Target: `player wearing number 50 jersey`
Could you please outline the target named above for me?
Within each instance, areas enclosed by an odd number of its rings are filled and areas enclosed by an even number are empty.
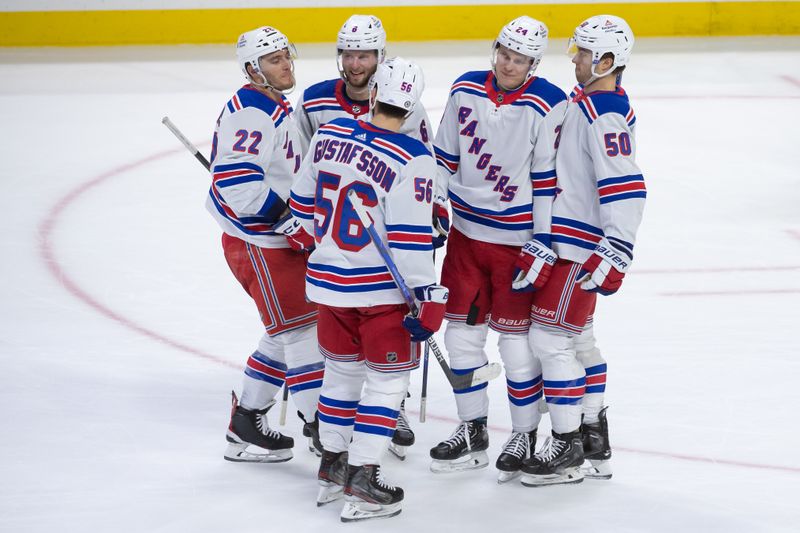
[[[422,142],[397,132],[418,101],[424,86],[420,68],[398,57],[379,65],[374,78],[372,121],[336,119],[320,127],[312,139],[300,176],[291,191],[290,208],[315,238],[316,246],[309,259],[306,284],[308,298],[319,304],[319,344],[326,358],[326,372],[319,401],[320,437],[324,450],[318,476],[320,484],[319,506],[345,495],[346,503],[341,516],[343,522],[399,514],[404,491],[381,480],[380,463],[396,428],[399,408],[407,390],[410,371],[419,366],[419,343],[434,334],[443,320],[447,289],[436,284],[436,274],[430,257],[432,249],[431,222],[433,187],[437,166]],[[352,190],[369,212],[398,269],[419,302],[419,314],[413,318],[380,253],[361,224],[347,196]]]
[[[249,83],[237,91],[225,105],[217,121],[211,157],[212,182],[206,206],[224,231],[222,242],[225,258],[235,277],[256,303],[265,331],[256,350],[247,361],[240,404],[235,401],[227,436],[229,445],[224,458],[233,461],[277,462],[291,459],[293,440],[269,428],[266,412],[272,406],[276,392],[286,383],[306,424],[304,432],[313,436],[317,433],[316,410],[324,363],[316,342],[317,307],[304,301],[305,257],[291,248],[286,236],[276,232],[276,223],[286,208],[290,186],[301,164],[299,137],[290,106],[283,93],[294,88],[294,48],[282,33],[272,27],[263,27],[241,34],[237,44],[237,58]],[[268,452],[254,454],[248,445],[254,445]]]
[[[449,196],[453,213],[453,225],[442,270],[442,284],[450,289],[445,340],[453,371],[468,371],[487,364],[488,360],[484,349],[489,327],[499,333],[498,349],[505,367],[513,432],[497,461],[501,482],[517,475],[534,442],[540,415],[536,405],[541,395],[540,365],[528,348],[527,335],[530,324],[531,292],[512,292],[512,274],[521,246],[535,238],[542,250],[550,244],[550,209],[556,189],[555,145],[566,107],[566,95],[557,87],[534,74],[547,45],[547,28],[542,22],[522,16],[502,28],[492,50],[492,71],[468,72],[454,82],[434,143],[443,195]],[[488,397],[486,385],[453,391],[461,423],[451,437],[431,450],[433,472],[478,468],[486,465]],[[539,287],[543,280],[535,280],[520,288]]]
[[[624,19],[609,15],[599,15],[588,19],[575,29],[571,47],[578,85],[571,95],[561,133],[556,164],[559,192],[553,204],[552,243],[558,257],[548,283],[534,296],[530,337],[532,349],[542,362],[545,397],[549,407],[553,435],[549,443],[523,466],[523,483],[531,486],[578,482],[585,476],[608,479],[612,475],[607,462],[611,455],[603,398],[607,365],[595,346],[590,317],[594,311],[597,293],[608,295],[617,291],[632,261],[636,233],[642,217],[646,194],[643,176],[635,161],[635,116],[627,95],[620,85],[622,72],[628,64],[634,40],[632,31]],[[584,457],[594,463],[580,470]]]

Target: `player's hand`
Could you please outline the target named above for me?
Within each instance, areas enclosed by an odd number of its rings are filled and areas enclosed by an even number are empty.
[[[403,319],[403,326],[411,335],[411,339],[415,342],[424,342],[440,328],[445,315],[445,307],[449,293],[448,289],[440,285],[430,285],[414,289],[414,295],[419,303],[417,316],[409,314]]]
[[[443,246],[449,234],[450,228],[450,222],[449,213],[446,206],[446,199],[438,197],[434,200],[433,209],[433,221],[432,219],[433,233],[432,243],[434,250]]]
[[[556,253],[542,242],[534,239],[524,244],[515,262],[512,280],[512,290],[516,292],[525,292],[539,290],[547,283],[557,259]]]
[[[609,295],[615,293],[620,287],[631,260],[627,253],[611,244],[607,239],[603,239],[597,246],[593,254],[583,265],[577,276],[577,281],[585,291],[597,292],[603,295]]]
[[[273,229],[276,233],[280,233],[284,235],[291,248],[296,251],[313,251],[315,244],[314,239],[302,226],[299,221],[288,212],[274,224]]]

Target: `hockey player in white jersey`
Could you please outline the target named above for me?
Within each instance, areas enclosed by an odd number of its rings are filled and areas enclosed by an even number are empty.
[[[297,121],[306,144],[320,126],[337,118],[370,119],[369,94],[368,82],[385,58],[386,32],[379,18],[371,15],[353,15],[347,19],[337,34],[337,62],[340,78],[323,81],[313,85],[305,90],[301,100],[298,104]],[[432,151],[432,145],[429,137],[430,123],[427,113],[421,102],[417,102],[399,131],[421,141]],[[401,459],[405,457],[405,449],[414,443],[415,436],[406,416],[403,404],[391,449]],[[434,247],[442,247],[449,231],[449,215],[443,198],[434,205]]]
[[[417,103],[424,86],[421,68],[397,57],[380,65],[375,75],[371,122],[341,118],[321,126],[312,139],[299,179],[292,188],[290,204],[293,213],[315,237],[316,246],[309,260],[306,281],[307,296],[319,305],[319,345],[326,358],[326,370],[319,401],[320,437],[324,450],[320,464],[318,506],[345,497],[342,522],[390,516],[400,513],[404,492],[383,480],[380,464],[396,427],[400,406],[405,396],[411,371],[419,366],[419,344],[434,333],[443,321],[447,289],[436,284],[436,275],[430,256],[432,250],[431,221],[433,188],[437,165],[423,143],[397,132]],[[394,262],[418,302],[419,315],[412,316],[383,259],[360,222],[347,196],[353,190],[374,221],[376,230],[386,242]]]
[[[237,91],[225,105],[217,121],[211,155],[212,182],[206,206],[223,230],[222,244],[226,260],[235,277],[256,303],[265,331],[256,350],[247,360],[241,399],[233,398],[233,407],[227,437],[229,444],[224,457],[231,461],[280,462],[292,458],[293,439],[269,428],[267,414],[277,392],[285,382],[305,423],[304,433],[313,438],[319,448],[316,409],[325,364],[317,346],[316,331],[317,309],[304,299],[305,256],[293,250],[311,246],[310,236],[297,231],[291,236],[282,235],[277,221],[287,209],[290,185],[301,164],[300,137],[292,117],[292,107],[282,94],[294,87],[294,48],[284,34],[271,27],[261,27],[241,35],[237,43],[237,57],[248,83]]]
[[[631,263],[636,234],[642,216],[646,194],[643,176],[635,161],[635,116],[627,95],[620,85],[622,72],[629,61],[634,41],[632,30],[623,19],[608,14],[589,18],[577,27],[570,42],[578,85],[571,95],[560,136],[556,164],[559,192],[553,204],[552,243],[558,258],[547,284],[535,294],[531,315],[533,322],[529,337],[533,351],[541,359],[545,394],[552,424],[552,437],[523,467],[522,484],[533,486],[581,482],[587,470],[591,477],[611,477],[611,471],[605,461],[611,457],[603,399],[606,364],[594,343],[590,319],[595,307],[597,294],[610,295],[618,290]],[[586,457],[595,463],[583,472],[580,468]]]
[[[455,81],[434,144],[443,196],[449,196],[453,212],[453,225],[442,270],[442,283],[451,291],[447,306],[445,342],[454,372],[466,372],[489,363],[484,348],[489,328],[499,333],[498,348],[505,367],[513,431],[496,462],[500,483],[515,477],[534,446],[540,416],[537,404],[542,395],[541,367],[528,346],[527,335],[530,324],[531,291],[544,285],[549,270],[550,210],[555,192],[555,145],[566,107],[566,96],[559,88],[534,74],[547,45],[547,27],[541,22],[523,15],[503,27],[492,47],[492,70],[468,72]],[[486,466],[488,397],[485,384],[454,391],[460,424],[450,437],[431,450],[433,472],[446,472]],[[512,291],[514,265],[523,244],[525,255],[534,259],[535,270]]]

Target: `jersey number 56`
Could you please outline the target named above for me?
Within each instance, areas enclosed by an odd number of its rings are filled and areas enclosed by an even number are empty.
[[[331,230],[331,237],[340,249],[356,252],[364,248],[370,241],[370,237],[361,224],[356,213],[347,198],[348,191],[354,190],[366,207],[375,207],[378,202],[377,195],[369,184],[362,182],[355,182],[351,183],[340,190],[341,176],[321,171],[318,176],[315,198],[315,209],[314,232],[316,242],[320,243],[325,235]]]

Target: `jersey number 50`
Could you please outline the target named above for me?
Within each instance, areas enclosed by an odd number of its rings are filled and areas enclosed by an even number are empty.
[[[348,192],[353,189],[366,207],[375,207],[378,203],[377,195],[369,184],[362,182],[354,182],[339,190],[341,176],[321,171],[318,176],[316,191],[314,228],[315,240],[319,244],[330,228],[332,238],[340,249],[356,252],[364,248],[370,241],[370,237],[361,224],[356,213],[347,198]]]
[[[626,156],[630,155],[632,151],[630,137],[627,132],[622,132],[617,135],[616,133],[609,133],[604,135],[604,139],[606,148],[606,152],[608,156],[613,157],[619,154]]]

